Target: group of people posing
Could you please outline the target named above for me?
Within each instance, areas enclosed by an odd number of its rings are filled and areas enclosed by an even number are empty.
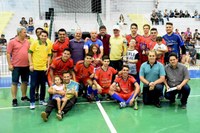
[[[8,42],[7,51],[7,60],[9,68],[12,72],[12,82],[11,91],[13,99],[12,103],[13,107],[18,105],[17,98],[16,99],[18,82],[21,76],[22,101],[30,101],[30,109],[35,109],[35,103],[37,96],[38,90],[40,90],[39,99],[39,104],[43,105],[47,105],[45,111],[41,113],[42,120],[47,121],[50,114],[54,108],[58,109],[57,117],[60,121],[66,113],[71,109],[76,102],[78,96],[83,96],[90,102],[93,100],[99,101],[99,95],[105,96],[117,100],[120,108],[135,105],[133,109],[138,109],[136,99],[141,92],[140,87],[140,82],[143,82],[143,103],[146,105],[152,104],[160,109],[161,105],[159,97],[164,93],[166,98],[170,100],[170,104],[174,104],[176,94],[181,92],[181,107],[186,108],[187,101],[190,91],[190,86],[186,83],[190,80],[187,68],[179,62],[185,53],[184,44],[180,36],[173,32],[173,24],[169,22],[165,24],[167,34],[162,37],[158,36],[158,32],[156,28],[152,28],[147,24],[143,25],[144,35],[137,34],[138,27],[136,23],[131,24],[130,28],[131,33],[125,37],[120,34],[120,29],[118,25],[113,26],[113,35],[106,34],[106,26],[100,26],[98,35],[96,30],[92,30],[89,37],[82,39],[82,33],[80,29],[76,30],[73,38],[70,41],[64,28],[58,31],[58,39],[52,44],[48,37],[48,32],[39,27],[35,31],[38,38],[30,44],[26,37],[26,28],[20,26],[17,30],[17,36]],[[47,80],[49,87],[48,91],[50,95],[50,99],[47,104],[45,101],[46,85]],[[29,78],[30,73],[30,99],[26,96],[27,86]],[[166,89],[164,90],[164,85]]]

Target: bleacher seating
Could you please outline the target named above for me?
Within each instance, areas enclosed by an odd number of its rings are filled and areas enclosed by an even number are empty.
[[[0,19],[1,17],[0,22],[0,33],[1,35],[4,31],[4,30],[12,18],[13,14],[12,12],[0,12]]]

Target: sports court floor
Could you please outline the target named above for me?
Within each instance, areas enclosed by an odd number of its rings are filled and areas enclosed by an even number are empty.
[[[58,121],[56,117],[56,111],[53,111],[47,122],[43,122],[40,116],[40,114],[46,107],[37,105],[35,110],[29,110],[29,103],[23,103],[18,99],[19,106],[14,108],[11,105],[12,98],[11,97],[10,88],[0,88],[0,133],[67,133],[107,133],[111,132],[126,133],[189,133],[199,133],[200,127],[200,105],[199,107],[200,99],[200,79],[191,79],[189,83],[191,87],[191,93],[188,102],[187,109],[181,109],[179,106],[180,103],[178,99],[175,106],[170,106],[165,99],[162,103],[163,108],[157,108],[153,106],[144,106],[139,100],[139,110],[133,110],[133,108],[129,107],[120,110],[117,103],[113,101],[107,102],[96,103],[78,102],[70,112],[66,115],[62,121]],[[21,91],[18,91],[18,95],[20,95]]]

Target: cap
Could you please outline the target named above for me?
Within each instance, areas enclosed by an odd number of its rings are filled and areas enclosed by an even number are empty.
[[[117,29],[115,30],[120,30],[120,29],[119,25],[114,25],[113,28],[113,30]]]

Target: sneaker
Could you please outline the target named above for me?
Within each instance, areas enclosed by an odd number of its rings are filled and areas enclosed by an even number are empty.
[[[126,107],[126,103],[124,102],[120,102],[119,105],[120,110],[121,109]]]
[[[48,119],[47,114],[44,110],[41,114],[41,117],[45,123],[46,121],[47,123]]]
[[[61,121],[63,119],[62,115],[63,117],[62,113],[57,113],[56,115],[59,121]]]
[[[42,100],[38,102],[40,103],[38,104],[46,106],[48,104],[43,100]]]
[[[14,107],[18,106],[17,99],[13,99],[12,102],[12,106]]]
[[[21,97],[21,100],[24,101],[30,101],[30,100],[26,95],[25,97]]]
[[[31,110],[35,109],[35,103],[30,103],[30,108]]]

